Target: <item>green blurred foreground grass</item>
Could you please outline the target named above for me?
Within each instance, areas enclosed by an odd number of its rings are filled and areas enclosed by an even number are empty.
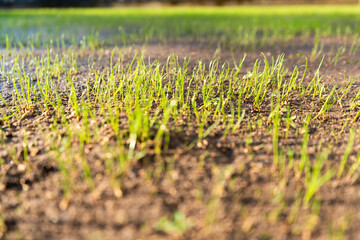
[[[147,8],[82,9],[38,9],[16,10],[1,10],[0,15],[0,44],[4,46],[8,43],[28,45],[38,47],[42,47],[52,41],[53,44],[89,44],[93,46],[106,45],[121,45],[131,43],[182,41],[206,41],[228,47],[245,46],[257,44],[268,44],[280,39],[287,39],[294,36],[305,35],[335,36],[344,35],[353,35],[358,33],[360,29],[360,8],[356,6],[280,6],[275,7],[225,7],[221,8],[211,7]]]

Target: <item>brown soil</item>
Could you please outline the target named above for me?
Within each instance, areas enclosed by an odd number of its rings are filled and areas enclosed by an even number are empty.
[[[196,137],[194,126],[181,126],[182,131],[171,132],[170,146],[164,153],[165,171],[159,171],[151,151],[140,161],[133,164],[122,185],[122,194],[113,190],[103,164],[104,157],[100,146],[86,146],[88,152],[87,157],[95,183],[95,190],[90,191],[82,179],[78,178],[70,201],[66,200],[60,184],[60,175],[58,167],[47,152],[49,143],[43,139],[39,126],[45,131],[49,130],[54,120],[51,114],[43,114],[36,108],[21,120],[10,120],[10,124],[1,126],[3,138],[10,149],[0,148],[0,156],[6,162],[0,166],[0,212],[3,219],[0,223],[0,230],[3,239],[285,239],[324,239],[345,233],[345,239],[356,239],[360,234],[360,181],[352,182],[345,178],[334,179],[320,189],[315,198],[322,203],[318,215],[315,202],[312,208],[304,206],[301,197],[305,190],[303,186],[304,176],[296,177],[294,172],[286,165],[286,180],[281,180],[278,169],[272,167],[272,133],[267,131],[267,126],[248,126],[251,120],[260,118],[267,119],[270,112],[270,103],[260,111],[255,110],[250,103],[243,106],[247,113],[241,129],[223,138],[224,129],[218,128],[191,150],[186,149],[185,143]],[[343,99],[343,109],[335,109],[324,119],[315,120],[311,122],[308,152],[312,160],[319,151],[318,144],[333,146],[325,168],[338,166],[348,141],[350,124],[359,125],[350,121],[356,113],[350,111],[344,116],[344,109],[349,109],[348,100],[356,94],[360,83],[357,79],[347,99]],[[194,67],[200,58],[206,64],[216,57],[222,62],[232,63],[241,59],[245,51],[230,52],[217,50],[213,47],[196,44],[170,44],[165,46],[149,45],[144,47],[144,59],[157,60],[164,63],[172,52],[181,59],[191,57],[190,67]],[[242,74],[253,65],[254,59],[261,58],[261,51],[269,58],[285,52],[286,64],[290,70],[305,63],[304,55],[310,59],[313,44],[312,40],[296,39],[280,46],[249,51]],[[356,76],[360,69],[360,55],[350,56],[346,55],[341,57],[336,66],[331,63],[332,57],[326,57],[320,73],[324,75],[322,81],[331,84],[331,75],[334,82],[340,85],[349,76]],[[162,216],[170,217],[177,209],[193,221],[193,226],[183,234],[172,234],[156,230],[155,225]],[[317,102],[310,99],[299,99],[295,96],[290,104],[298,118],[294,121],[300,129],[303,121],[300,117],[311,110],[318,111]],[[284,149],[292,149],[296,151],[294,159],[298,162],[303,135],[291,127],[288,138],[281,131],[280,146]],[[84,50],[79,75],[87,76],[87,58],[91,55],[103,55],[96,69],[108,65],[111,49],[102,49],[95,52]],[[342,39],[324,39],[324,54],[335,54],[338,46],[343,44]],[[28,142],[34,144],[29,150],[29,162],[23,163],[23,142],[25,130],[28,135]],[[356,161],[356,154],[360,149],[360,142],[357,137],[346,168]],[[139,47],[134,46],[122,49],[127,55],[125,62],[131,60]],[[318,68],[321,57],[309,62],[310,73],[307,82]],[[16,155],[18,163],[12,162],[10,148]],[[252,143],[246,144],[248,137],[252,137]],[[343,130],[344,121],[350,122]],[[102,136],[111,138],[105,131]],[[227,173],[227,169],[236,169]]]

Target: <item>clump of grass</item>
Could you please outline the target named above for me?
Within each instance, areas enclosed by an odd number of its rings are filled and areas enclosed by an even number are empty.
[[[206,215],[205,220],[208,226],[212,227],[211,226],[214,222],[216,218],[216,213],[220,205],[220,201],[225,189],[225,185],[233,173],[235,169],[229,166],[221,169],[215,168],[214,169],[216,175],[216,179],[213,186],[212,191],[212,196],[210,201],[208,204],[207,212]]]
[[[312,172],[311,172],[307,170],[305,174],[305,185],[306,191],[304,197],[304,205],[308,205],[310,201],[313,196],[320,188],[322,186],[331,179],[334,174],[335,174],[335,170],[331,169],[327,171],[323,174],[321,174],[323,167],[328,158],[329,152],[328,148],[327,149],[323,151],[316,157],[315,162],[311,167],[312,167]]]
[[[156,226],[155,224],[155,229],[165,232],[169,234],[182,234],[192,227],[193,225],[193,221],[187,218],[182,212],[178,211],[176,211],[173,215],[172,219],[168,219],[167,217],[164,217],[157,221]]]
[[[354,144],[355,138],[356,129],[351,129],[350,131],[349,140],[347,145],[343,156],[338,169],[337,176],[339,178],[341,177],[348,159],[349,156],[352,150]]]

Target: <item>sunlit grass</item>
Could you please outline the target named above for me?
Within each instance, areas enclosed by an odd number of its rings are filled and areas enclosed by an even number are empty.
[[[215,7],[141,8],[93,9],[42,9],[20,10],[0,10],[0,43],[4,46],[24,46],[43,47],[49,44],[59,46],[73,44],[79,45],[88,44],[94,47],[106,45],[152,42],[157,41],[165,42],[184,41],[206,41],[215,44],[220,44],[228,48],[240,46],[250,46],[260,44],[273,44],[277,39],[285,40],[295,36],[303,35],[334,36],[346,35],[350,36],[358,33],[360,28],[358,23],[360,8],[356,6],[284,6],[280,7]]]

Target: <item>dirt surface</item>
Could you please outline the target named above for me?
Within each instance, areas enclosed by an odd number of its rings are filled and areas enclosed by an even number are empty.
[[[3,239],[244,239],[329,239],[344,235],[345,239],[356,239],[360,234],[360,185],[357,179],[335,178],[320,188],[310,208],[301,202],[304,192],[304,176],[296,176],[296,172],[286,163],[285,177],[281,177],[279,169],[273,166],[272,134],[268,130],[266,124],[257,125],[258,119],[267,120],[271,111],[269,100],[259,111],[250,102],[243,104],[245,116],[240,129],[224,137],[224,130],[220,125],[207,137],[190,150],[186,146],[197,137],[196,127],[188,123],[171,123],[175,128],[170,133],[170,143],[159,162],[151,146],[141,159],[131,164],[130,169],[121,183],[121,191],[113,188],[112,179],[106,174],[104,153],[101,146],[89,144],[85,146],[86,157],[94,183],[94,189],[90,190],[79,172],[75,173],[71,198],[64,198],[59,167],[53,159],[50,139],[44,138],[44,132],[49,131],[56,121],[51,113],[44,114],[40,109],[30,109],[21,120],[16,119],[3,122],[1,135],[5,142],[0,149],[0,156],[4,162],[0,167],[0,231]],[[304,81],[309,83],[319,67],[323,54],[327,54],[320,69],[321,81],[331,86],[334,82],[340,87],[345,80],[358,74],[360,69],[360,54],[343,54],[335,65],[332,61],[338,48],[344,44],[344,39],[322,39],[323,49],[318,57],[312,56],[313,39],[295,39],[288,43],[262,49],[227,51],[200,44],[170,44],[163,46],[154,44],[142,47],[145,61],[166,63],[169,55],[174,54],[181,61],[185,58],[191,58],[189,69],[196,68],[200,59],[207,67],[214,58],[231,66],[247,54],[241,75],[245,75],[257,59],[263,59],[261,52],[269,59],[285,52],[285,64],[289,69],[304,66],[306,56],[309,61],[309,68]],[[342,108],[333,109],[325,118],[314,119],[309,126],[308,154],[312,160],[321,150],[319,145],[333,146],[324,170],[338,165],[347,146],[350,127],[358,126],[358,121],[351,122],[357,112],[350,109],[349,99],[353,98],[359,88],[360,83],[357,78],[348,95],[342,99]],[[292,150],[295,163],[299,162],[303,135],[301,129],[304,114],[320,110],[317,99],[292,96],[290,106],[294,115],[298,116],[294,121],[298,130],[291,128],[285,138],[285,127],[281,125],[279,143],[283,149]],[[78,60],[78,87],[83,86],[80,79],[89,76],[88,58],[97,58],[96,70],[108,66],[112,49],[84,50]],[[156,223],[164,216],[170,219],[175,211],[181,211],[192,223],[192,227],[183,233],[169,233],[156,229]],[[122,52],[124,64],[129,63],[141,47],[132,46],[116,50]],[[346,168],[353,164],[360,149],[360,142],[356,137]],[[101,135],[106,141],[114,141],[110,131],[103,127]],[[12,98],[10,93],[3,85],[1,90],[6,99]],[[77,156],[73,156],[74,165],[80,164]],[[24,162],[24,146],[28,156]],[[33,70],[25,69],[31,76]],[[42,55],[43,51],[39,50],[35,54]],[[26,134],[27,144],[23,143]],[[160,161],[165,166],[158,166]]]

